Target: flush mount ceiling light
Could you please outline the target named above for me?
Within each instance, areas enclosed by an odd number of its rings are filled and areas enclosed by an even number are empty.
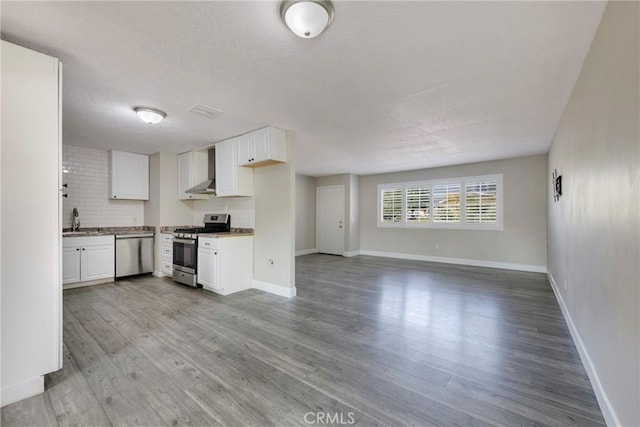
[[[313,38],[319,35],[329,26],[333,19],[334,15],[334,8],[331,1],[311,0],[283,0],[280,5],[280,13],[281,17],[289,29],[298,36],[304,38]]]
[[[156,124],[162,121],[166,116],[166,115],[163,111],[147,108],[136,107],[134,110],[140,119],[145,122],[149,124]]]

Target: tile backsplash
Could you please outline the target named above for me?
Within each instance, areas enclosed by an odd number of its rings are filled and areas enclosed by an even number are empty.
[[[63,227],[71,227],[72,219],[71,214],[74,207],[78,209],[81,227],[134,226],[144,225],[144,201],[132,200],[112,200],[108,198],[108,151],[64,145],[62,159],[63,171],[62,180],[69,185],[65,190],[69,197],[63,199]]]

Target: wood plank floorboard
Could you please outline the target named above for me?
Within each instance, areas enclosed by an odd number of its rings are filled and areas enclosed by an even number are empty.
[[[64,369],[46,376],[46,393],[2,408],[2,426],[179,426],[270,426],[323,425],[328,421],[313,414],[331,414],[330,424],[369,426],[604,426],[604,421],[587,376],[546,277],[541,274],[362,256],[347,258],[315,254],[296,258],[296,298],[286,299],[252,289],[225,297],[179,285],[166,278],[144,277],[64,291]]]

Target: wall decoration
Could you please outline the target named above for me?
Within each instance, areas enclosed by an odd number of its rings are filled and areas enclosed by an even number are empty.
[[[557,202],[562,194],[562,177],[563,176],[558,173],[557,169],[554,169],[554,171],[552,175],[552,184],[554,192],[554,202]]]

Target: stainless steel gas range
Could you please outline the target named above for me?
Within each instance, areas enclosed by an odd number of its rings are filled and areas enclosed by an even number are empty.
[[[174,231],[173,248],[173,280],[193,287],[197,287],[197,241],[198,234],[205,233],[218,233],[230,231],[230,214],[206,214],[203,219],[204,227],[197,227],[177,229]]]

